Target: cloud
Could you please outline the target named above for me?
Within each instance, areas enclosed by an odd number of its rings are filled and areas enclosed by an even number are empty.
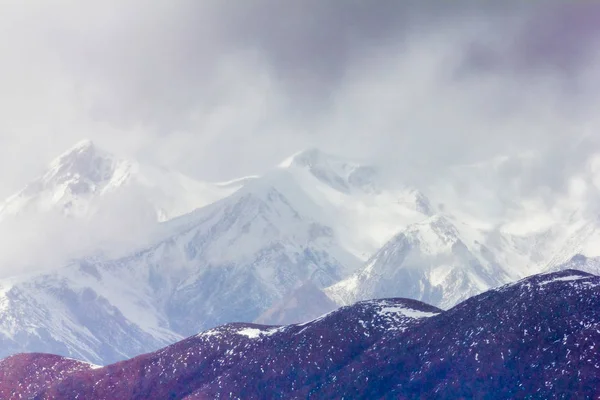
[[[384,165],[393,179],[438,191],[473,211],[479,206],[484,216],[501,216],[526,197],[548,206],[565,196],[588,196],[588,203],[597,203],[599,143],[597,110],[600,90],[599,64],[600,7],[591,3],[556,3],[525,1],[475,2],[312,0],[285,2],[274,0],[247,0],[242,2],[178,0],[149,4],[140,0],[75,1],[5,0],[0,13],[0,110],[0,198],[13,193],[42,171],[47,162],[80,139],[89,138],[116,153],[170,166],[201,179],[225,179],[260,173],[301,148],[316,146],[326,151]],[[0,237],[6,248],[0,257],[1,271],[14,267],[33,269],[103,247],[116,253],[138,243],[139,232],[152,232],[153,222],[146,211],[129,212],[140,199],[133,194],[127,201],[106,205],[109,211],[82,223],[50,215],[44,219],[2,225]]]
[[[317,146],[333,152],[363,157],[393,166],[404,179],[421,182],[433,179],[450,166],[480,161],[502,154],[519,153],[548,147],[552,155],[586,123],[592,124],[598,84],[595,74],[600,8],[592,4],[550,4],[546,2],[454,2],[445,6],[437,2],[308,1],[288,3],[272,0],[248,0],[241,4],[218,1],[176,0],[150,6],[138,0],[91,2],[65,0],[49,3],[37,0],[24,3],[14,0],[3,3],[0,46],[5,63],[0,67],[0,82],[6,90],[0,95],[0,104],[6,116],[0,123],[0,147],[1,193],[8,194],[41,169],[44,162],[85,136],[115,151],[161,162],[202,178],[221,179],[261,172],[301,147]],[[527,185],[562,186],[548,158]],[[571,165],[573,157],[563,159],[557,165]]]

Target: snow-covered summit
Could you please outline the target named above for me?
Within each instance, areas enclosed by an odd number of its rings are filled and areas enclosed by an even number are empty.
[[[71,175],[78,175],[82,178],[86,178],[95,182],[101,182],[111,177],[115,166],[118,162],[114,156],[108,152],[96,146],[92,140],[83,140],[59,156],[50,163],[50,168],[45,175],[46,179],[65,177]]]
[[[19,192],[0,204],[0,220],[10,216],[40,213],[52,211],[70,217],[89,217],[96,212],[101,205],[100,199],[121,192],[149,203],[154,210],[158,221],[163,221],[189,212],[196,208],[209,204],[234,192],[241,185],[223,185],[200,182],[173,171],[144,164],[117,156],[101,148],[90,140],[83,140],[51,162],[45,172]]]
[[[109,154],[99,149],[90,141],[81,142],[52,161],[44,174],[27,185],[22,191],[7,199],[0,207],[0,216],[15,215],[25,213],[49,211],[58,208],[61,213],[78,216],[87,212],[87,203],[81,200],[101,191],[107,187],[114,176],[117,168],[125,170],[131,168],[126,163],[116,159]]]
[[[380,297],[398,296],[420,300],[446,309],[473,295],[510,280],[509,272],[496,262],[490,250],[481,243],[481,233],[467,226],[453,222],[447,216],[435,215],[422,221],[410,225],[401,231],[390,240],[363,265],[355,274],[331,287],[326,289],[326,293],[339,304],[350,304],[357,301]]]
[[[230,195],[246,184],[246,179],[221,184],[198,181],[175,171],[115,155],[86,139],[53,160],[44,172],[17,193],[0,203],[0,239],[5,245],[5,250],[0,255],[0,265],[11,265],[11,270],[4,269],[0,271],[0,276],[47,269],[62,265],[72,259],[98,254],[108,257],[120,257],[153,243],[163,230],[161,223],[186,214]]]

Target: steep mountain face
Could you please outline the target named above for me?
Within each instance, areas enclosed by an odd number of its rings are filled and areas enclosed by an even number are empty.
[[[478,236],[466,226],[461,226],[460,231],[449,219],[442,216],[434,216],[427,220],[410,226],[397,235],[369,260],[364,267],[348,278],[330,287],[326,291],[331,298],[340,304],[349,304],[366,299],[380,297],[399,296],[416,299],[445,308],[450,307],[467,298],[493,287],[498,286],[514,278],[496,262],[491,252],[477,240]]]
[[[16,398],[25,394],[41,399],[59,398],[122,399],[287,398],[483,398],[492,393],[499,399],[528,398],[596,398],[600,393],[600,359],[596,347],[600,337],[597,327],[600,322],[600,277],[574,270],[538,275],[471,298],[446,312],[413,300],[393,299],[362,302],[336,311],[304,324],[279,327],[271,327],[249,324],[232,324],[207,331],[159,351],[106,367],[94,369],[66,361],[63,370],[53,367],[49,373],[39,374],[37,365],[60,365],[55,357],[47,355],[15,356],[0,363],[0,377],[15,369],[22,371],[26,387],[18,382],[0,380],[0,389]],[[21,367],[28,357],[36,361],[30,369]]]
[[[192,228],[171,238],[148,251],[140,254],[133,262],[141,269],[151,266],[156,266],[158,276],[173,272],[173,264],[164,261],[176,259],[180,270],[175,278],[174,290],[169,296],[165,306],[168,317],[176,331],[187,335],[230,321],[253,320],[288,293],[300,282],[309,281],[320,287],[329,286],[353,271],[347,266],[357,265],[358,261],[341,247],[330,227],[323,225],[296,210],[289,196],[272,186],[257,186],[251,185],[213,207],[198,220]]]

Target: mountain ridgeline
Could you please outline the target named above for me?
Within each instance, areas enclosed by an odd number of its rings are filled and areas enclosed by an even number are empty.
[[[156,399],[273,398],[290,399],[321,398],[425,398],[429,399],[472,398],[512,399],[517,398],[596,398],[600,393],[600,354],[597,349],[600,339],[600,277],[575,269],[533,276],[470,298],[447,311],[413,300],[395,298],[359,302],[339,309],[306,323],[279,327],[240,323],[225,325],[188,338],[156,352],[104,367],[44,354],[15,355],[0,362],[0,397],[7,399],[27,398],[44,399]]]

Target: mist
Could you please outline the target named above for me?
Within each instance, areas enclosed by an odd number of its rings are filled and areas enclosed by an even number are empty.
[[[150,6],[138,0],[82,3],[68,0],[54,1],[4,2],[0,14],[0,84],[4,89],[0,96],[0,195],[9,196],[38,175],[52,158],[82,138],[90,138],[115,153],[176,169],[201,180],[222,180],[262,173],[292,153],[309,146],[383,166],[395,178],[420,187],[434,187],[466,166],[505,157],[509,160],[484,179],[463,182],[462,193],[477,198],[484,191],[503,196],[499,208],[519,198],[552,198],[570,193],[575,177],[597,187],[593,171],[598,142],[596,109],[600,84],[596,71],[599,65],[600,7],[595,4],[511,1],[493,4],[460,1],[444,6],[436,2],[384,1],[375,3],[346,1],[283,3],[272,0],[253,0],[237,6],[219,1],[178,0]],[[105,218],[91,243],[104,240],[103,235],[125,242],[147,222],[131,222],[131,229],[120,229],[120,219]],[[44,232],[34,242],[51,250],[62,246],[47,240]],[[73,227],[48,222],[62,238]],[[20,241],[15,233],[10,247],[17,253]],[[25,238],[35,227],[24,229]],[[87,240],[79,236],[64,241]]]

